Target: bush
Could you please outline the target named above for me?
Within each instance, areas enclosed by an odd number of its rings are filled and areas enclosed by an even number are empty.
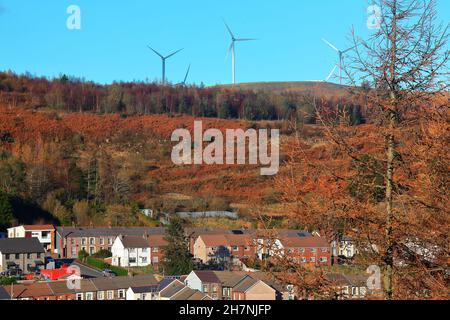
[[[109,250],[103,249],[101,250],[100,250],[94,254],[91,256],[95,258],[103,259],[107,258],[112,257],[112,253]]]
[[[80,250],[78,253],[78,259],[83,262],[87,261],[86,260],[89,256],[89,254],[83,249],[84,250]]]
[[[16,277],[0,277],[0,285],[5,286],[3,285],[7,285],[16,284],[17,282],[17,281]]]

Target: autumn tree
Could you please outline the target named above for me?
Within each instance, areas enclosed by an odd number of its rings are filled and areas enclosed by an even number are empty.
[[[429,299],[448,298],[448,280],[445,276],[449,253],[448,236],[450,232],[448,188],[450,180],[448,168],[449,97],[447,92],[449,51],[446,46],[448,38],[447,26],[437,25],[435,0],[382,0],[376,2],[381,9],[382,17],[380,28],[367,40],[360,39],[353,31],[354,51],[346,61],[345,73],[349,83],[355,86],[364,82],[365,90],[354,90],[354,95],[363,95],[372,116],[370,125],[350,127],[349,113],[338,105],[333,112],[318,101],[316,105],[318,121],[322,124],[325,138],[321,144],[299,139],[291,150],[288,174],[279,177],[277,182],[293,220],[311,230],[318,230],[330,239],[339,239],[340,234],[353,237],[359,251],[354,263],[361,265],[375,265],[381,267],[382,289],[385,299]]]

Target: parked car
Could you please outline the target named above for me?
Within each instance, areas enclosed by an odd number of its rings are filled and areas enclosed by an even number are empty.
[[[117,274],[112,271],[113,270],[108,269],[104,269],[102,272],[103,276],[106,277],[115,277],[116,275]]]
[[[2,276],[9,277],[21,277],[23,275],[23,271],[19,268],[11,268],[1,273]]]

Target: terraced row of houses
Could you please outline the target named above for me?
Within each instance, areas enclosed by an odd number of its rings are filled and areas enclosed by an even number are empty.
[[[188,228],[184,231],[189,240],[189,249],[195,259],[204,264],[218,264],[238,262],[250,258],[267,259],[278,256],[288,256],[292,261],[309,266],[331,265],[335,256],[336,249],[332,246],[332,242],[319,235],[295,230],[244,230],[222,229]],[[136,227],[56,227],[45,225],[37,226],[21,226],[9,229],[7,234],[11,237],[37,238],[47,253],[62,258],[77,258],[79,251],[83,250],[92,255],[101,250],[107,250],[112,252],[112,264],[116,266],[127,267],[147,266],[152,265],[157,269],[163,258],[163,248],[167,245],[164,228]]]

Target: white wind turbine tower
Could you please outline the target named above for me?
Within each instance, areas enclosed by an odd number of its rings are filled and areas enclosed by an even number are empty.
[[[163,85],[166,84],[166,78],[165,73],[166,75],[166,60],[179,52],[183,50],[184,49],[180,49],[166,56],[161,55],[161,54],[149,46],[147,47],[151,50],[161,58],[162,62],[162,83]]]
[[[232,83],[234,84],[236,83],[235,74],[236,59],[235,52],[235,43],[238,42],[253,41],[258,39],[244,38],[236,38],[230,28],[224,20],[224,23],[231,37],[231,43],[227,53],[227,58],[231,51],[232,57]]]
[[[321,39],[334,50],[338,53],[338,56],[339,60],[338,64],[334,66],[334,67],[328,76],[325,81],[328,81],[334,73],[337,67],[338,69],[339,67],[339,82],[342,86],[342,80],[343,62],[343,58],[344,54],[351,50],[355,48],[357,46],[352,47],[342,51],[332,44],[325,39]]]

